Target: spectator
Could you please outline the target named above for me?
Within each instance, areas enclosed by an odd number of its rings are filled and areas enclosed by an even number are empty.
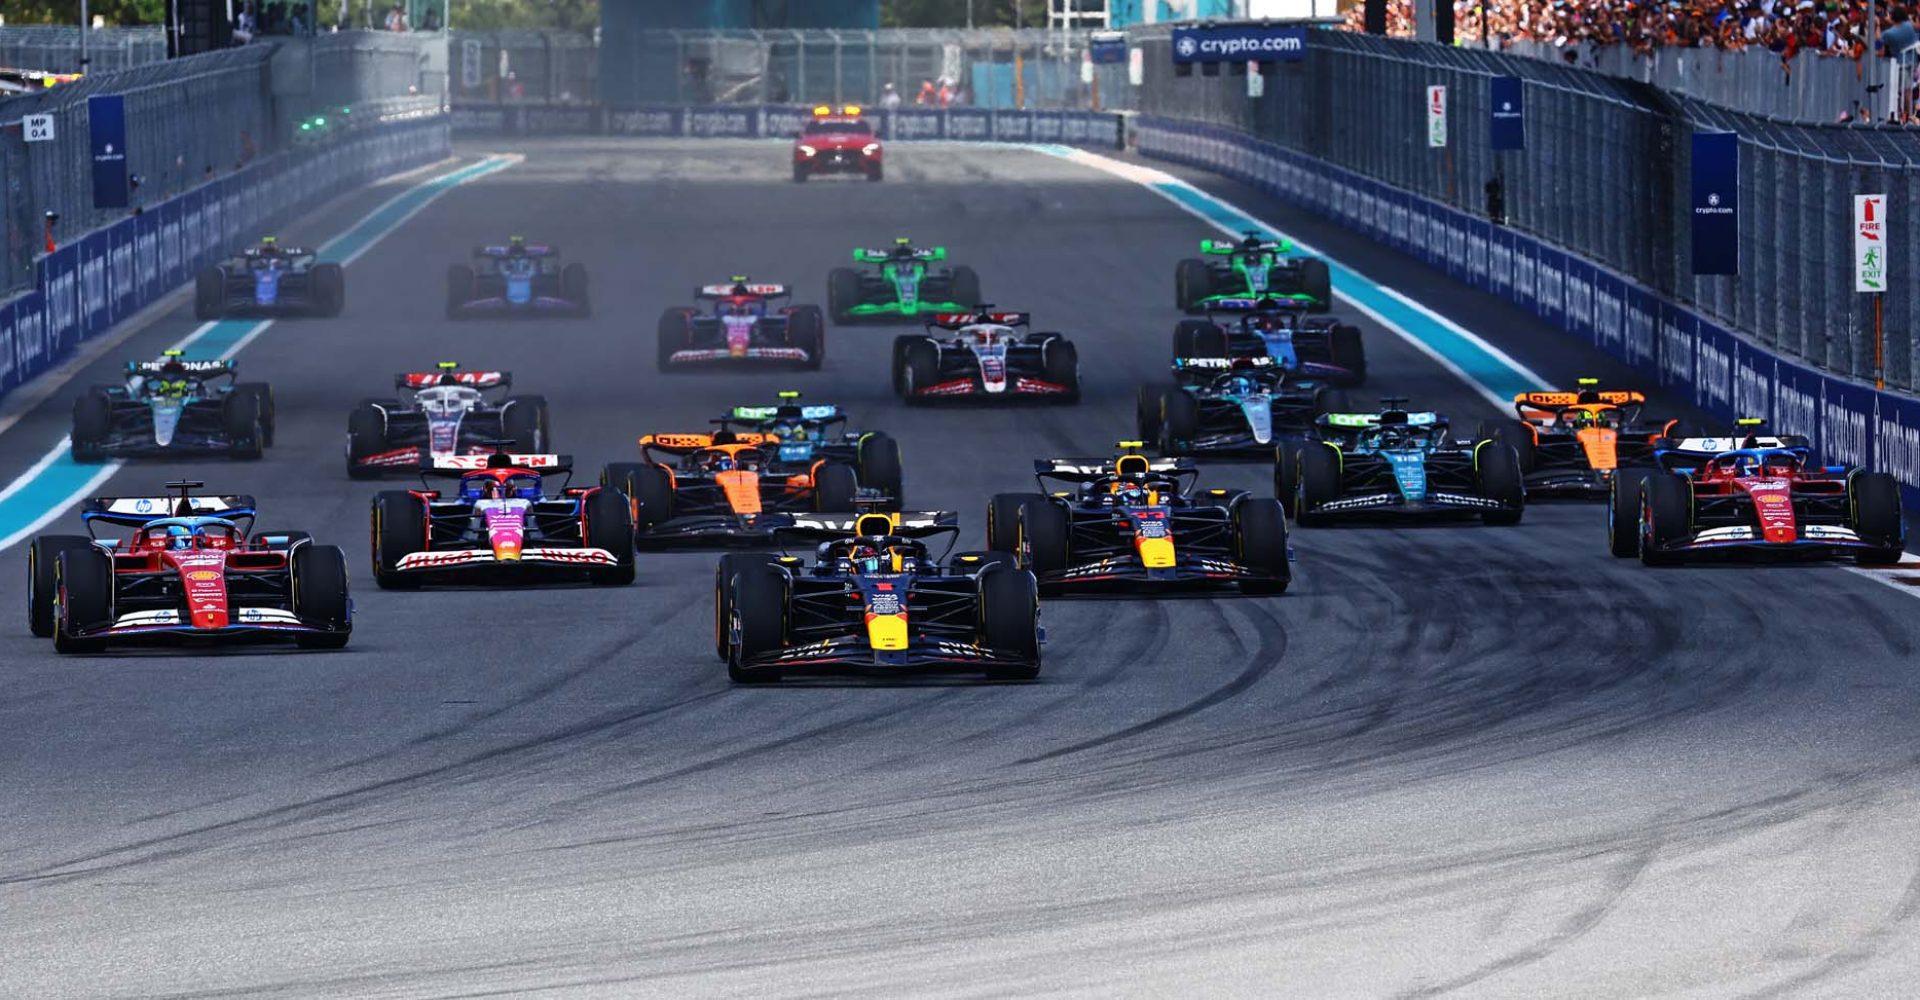
[[[436,32],[441,29],[439,9],[430,5],[425,12],[419,31]]]
[[[1894,7],[1890,15],[1891,25],[1884,30],[1879,39],[1880,54],[1890,58],[1896,57],[1916,44],[1920,39],[1916,37],[1916,30],[1910,22],[1908,14],[1904,8]]]
[[[916,105],[929,105],[937,102],[937,93],[934,83],[931,79],[923,80],[922,86],[916,96]]]
[[[293,6],[289,21],[290,33],[299,36],[308,35],[307,22],[307,7],[305,3],[297,3]]]
[[[237,45],[250,43],[258,32],[258,24],[253,8],[253,4],[250,0],[241,9],[237,17],[234,32],[234,39]]]
[[[340,0],[335,25],[335,31],[351,30],[352,26],[352,0]]]
[[[396,0],[389,11],[385,21],[385,30],[393,32],[405,32],[410,30],[407,13],[403,4]]]
[[[883,86],[883,90],[878,103],[881,108],[887,110],[897,109],[900,105],[902,99],[893,82],[886,82]]]

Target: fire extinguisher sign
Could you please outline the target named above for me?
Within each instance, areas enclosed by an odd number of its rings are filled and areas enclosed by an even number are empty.
[[[1854,196],[1854,256],[1855,288],[1856,292],[1885,292],[1888,269],[1886,230],[1886,197],[1883,193]]]

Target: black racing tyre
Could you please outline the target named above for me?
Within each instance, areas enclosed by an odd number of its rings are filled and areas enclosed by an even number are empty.
[[[260,419],[263,446],[273,447],[276,427],[276,410],[274,398],[270,384],[262,382],[237,383],[233,388],[231,396],[238,397],[244,395],[250,396],[255,400]]]
[[[446,314],[449,319],[458,318],[472,295],[476,279],[473,269],[466,264],[454,264],[449,266],[447,276],[446,303]]]
[[[754,683],[780,680],[779,671],[765,668],[751,669],[744,666],[746,660],[756,655],[777,651],[785,644],[788,609],[788,581],[785,572],[771,563],[742,566],[732,580],[732,592],[727,604],[738,624],[740,640],[737,644],[731,641],[732,623],[727,628],[729,634],[727,664],[730,679],[737,683]]]
[[[896,395],[904,396],[906,371],[905,360],[908,347],[914,343],[925,341],[924,335],[896,335],[893,344],[890,363],[890,371],[893,390]]]
[[[952,301],[967,310],[971,310],[984,302],[979,277],[973,268],[963,265],[952,268],[951,285]]]
[[[1323,386],[1315,390],[1313,398],[1313,410],[1316,417],[1322,415],[1334,413],[1350,413],[1354,411],[1349,395],[1344,389],[1328,386]]]
[[[1476,431],[1475,440],[1492,440],[1512,447],[1515,451],[1523,474],[1532,472],[1537,462],[1537,439],[1532,428],[1521,421],[1505,418],[1482,421]]]
[[[82,463],[98,463],[105,459],[105,445],[111,430],[112,401],[103,389],[93,388],[84,392],[74,403],[70,449],[73,460]]]
[[[222,269],[216,267],[199,270],[196,275],[195,288],[195,319],[202,321],[210,321],[220,319],[225,310],[225,274]]]
[[[729,660],[731,622],[734,581],[742,572],[754,571],[758,567],[776,565],[777,557],[768,553],[746,552],[735,552],[722,555],[715,572],[715,605],[714,628],[715,652],[723,663]]]
[[[1892,544],[1880,548],[1859,551],[1855,560],[1862,565],[1891,565],[1899,562],[1904,552],[1904,522],[1898,481],[1888,472],[1859,472],[1852,476],[1849,484],[1851,526],[1863,541],[1891,540]]]
[[[591,315],[588,272],[585,266],[578,262],[564,264],[560,276],[561,297],[574,304],[576,315],[583,317]]]
[[[1276,446],[1273,479],[1275,497],[1288,517],[1297,516],[1297,504],[1300,475],[1300,445],[1296,442],[1283,442]]]
[[[1042,378],[1049,382],[1066,387],[1069,391],[1062,399],[1066,402],[1076,402],[1080,395],[1080,372],[1076,346],[1069,341],[1058,339],[1042,346]]]
[[[675,352],[693,346],[693,337],[691,320],[686,310],[679,308],[667,308],[662,314],[658,323],[657,367],[660,372],[670,371],[673,363],[671,359]]]
[[[1184,311],[1193,311],[1197,302],[1211,294],[1211,273],[1204,259],[1182,259],[1177,265],[1175,279],[1176,307]]]
[[[1199,430],[1199,408],[1193,394],[1181,389],[1163,393],[1161,400],[1159,451],[1166,456],[1175,456],[1184,453],[1191,445]]]
[[[859,485],[857,475],[853,466],[831,463],[820,467],[814,482],[814,506],[817,513],[850,513],[857,510],[856,499]]]
[[[1038,676],[1040,668],[1038,588],[1032,573],[1000,565],[985,570],[978,578],[978,598],[980,605],[978,643],[996,653],[1018,657],[1023,662],[993,665],[986,670],[988,677],[997,680],[1032,680]]]
[[[866,179],[870,182],[879,182],[883,180],[884,174],[884,168],[882,163],[874,163],[866,172]]]
[[[1225,357],[1225,332],[1206,319],[1182,319],[1176,326],[1173,336],[1173,358],[1203,357]],[[1218,353],[1205,352],[1200,345],[1204,338],[1210,347],[1215,343],[1217,334]]]
[[[793,181],[797,183],[803,183],[808,180],[808,169],[802,164],[797,162],[793,164],[792,171]]]
[[[1065,570],[1071,557],[1070,517],[1066,508],[1047,497],[1030,501],[1022,506],[1017,520],[1019,544],[1016,550],[1021,558],[1022,567],[1038,574]]]
[[[349,413],[347,451],[349,477],[357,479],[377,478],[381,473],[380,469],[359,464],[363,459],[387,451],[385,414],[372,403],[362,402]]]
[[[910,405],[918,399],[913,393],[918,389],[935,384],[939,381],[939,349],[933,342],[921,337],[903,345],[898,379],[903,397]]]
[[[891,498],[887,505],[888,510],[904,510],[904,488],[901,450],[897,441],[883,432],[871,432],[861,438],[857,448],[859,481],[861,487],[883,491]]]
[[[1322,313],[1330,311],[1332,298],[1332,284],[1328,264],[1323,260],[1315,258],[1301,260],[1298,273],[1300,290],[1313,297],[1314,301],[1309,307],[1309,312]]]
[[[1476,445],[1476,478],[1480,496],[1508,505],[1502,509],[1484,511],[1481,516],[1484,523],[1490,525],[1512,525],[1520,522],[1524,512],[1524,477],[1520,468],[1518,455],[1511,446],[1492,441]]]
[[[861,283],[859,273],[852,268],[833,268],[828,275],[827,300],[827,311],[836,323],[846,323],[851,318],[849,312],[853,307],[861,304]]]
[[[105,552],[91,546],[86,549],[69,549],[56,554],[54,571],[56,599],[53,638],[56,651],[62,653],[88,653],[104,651],[108,643],[104,636],[81,637],[77,632],[110,626],[114,619],[113,559]]]
[[[1674,565],[1682,560],[1679,554],[1663,550],[1662,546],[1684,539],[1691,527],[1693,501],[1691,484],[1685,477],[1675,474],[1653,473],[1643,482],[1640,559],[1645,566]]]
[[[1269,579],[1240,581],[1238,585],[1242,593],[1253,595],[1283,594],[1291,580],[1291,565],[1289,561],[1286,516],[1279,501],[1248,496],[1233,506],[1231,515],[1236,561],[1244,567],[1267,574]]]
[[[376,584],[383,590],[417,589],[421,582],[419,576],[397,572],[398,562],[405,556],[428,549],[427,509],[425,502],[407,491],[390,490],[377,493],[372,500],[372,571]]]
[[[351,629],[351,608],[346,557],[338,546],[306,544],[298,547],[290,556],[291,600],[293,613],[309,624],[330,629],[325,632],[296,634],[296,644],[302,648],[338,649],[348,645]]]
[[[1621,558],[1634,558],[1639,555],[1642,509],[1643,485],[1650,474],[1650,470],[1639,468],[1623,468],[1616,471],[1609,485],[1608,504],[1608,544],[1611,555]]]
[[[601,485],[621,491],[629,498],[636,539],[646,531],[674,517],[674,486],[671,474],[662,466],[646,463],[611,463],[603,471]]]
[[[315,313],[322,317],[338,317],[344,309],[346,294],[344,270],[338,262],[315,263],[309,270],[309,279]]]
[[[549,419],[548,403],[542,395],[510,396],[503,405],[502,420],[503,437],[512,441],[511,451],[518,454],[540,454],[550,447],[547,431]]]
[[[1136,438],[1150,444],[1157,444],[1161,436],[1162,397],[1168,393],[1182,391],[1172,383],[1153,383],[1141,386],[1137,391],[1136,408]]]
[[[624,586],[634,582],[636,574],[633,540],[633,506],[627,495],[617,488],[603,488],[588,495],[584,507],[583,543],[588,547],[603,549],[613,554],[617,561],[614,567],[592,567],[589,572],[589,582],[596,586]]]
[[[808,358],[803,364],[804,369],[819,370],[824,360],[826,335],[824,314],[819,307],[810,305],[794,306],[788,314],[787,334],[790,346],[806,351]]]
[[[32,538],[28,547],[29,605],[29,631],[34,637],[47,638],[54,634],[57,597],[56,582],[56,566],[59,555],[66,551],[93,548],[92,540],[86,536],[64,535],[42,535]]]
[[[1339,380],[1343,385],[1358,386],[1365,384],[1367,376],[1367,363],[1362,333],[1357,327],[1346,325],[1337,325],[1328,333],[1329,350],[1332,363],[1346,369],[1350,373]]]
[[[242,460],[258,460],[263,456],[264,442],[264,432],[259,401],[251,396],[230,395],[223,403],[223,428],[229,440],[230,453],[234,458]]]
[[[1303,444],[1298,452],[1298,477],[1294,513],[1297,524],[1302,527],[1317,526],[1326,523],[1326,516],[1314,512],[1314,508],[1338,498],[1342,491],[1342,461],[1340,452],[1323,442],[1309,441]]]
[[[986,524],[987,548],[993,552],[1018,553],[1020,544],[1019,527],[1020,510],[1029,503],[1046,502],[1045,495],[1037,493],[1001,493],[991,495],[988,506]]]

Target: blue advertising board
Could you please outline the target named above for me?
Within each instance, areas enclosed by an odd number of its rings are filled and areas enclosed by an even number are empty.
[[[1524,129],[1524,90],[1521,78],[1509,76],[1489,77],[1490,95],[1490,148],[1497,150],[1520,150],[1525,148]]]
[[[1089,59],[1096,64],[1115,64],[1127,62],[1128,57],[1128,48],[1126,36],[1121,32],[1095,32],[1091,37],[1089,43]]]
[[[126,133],[124,99],[118,94],[90,96],[88,100],[89,135],[92,161],[93,200],[95,208],[124,208],[128,207],[129,189],[126,150]]]
[[[1731,132],[1695,132],[1692,141],[1691,182],[1691,204],[1692,270],[1694,274],[1734,275],[1738,273],[1738,238],[1739,136]]]
[[[1301,26],[1225,25],[1200,27],[1177,27],[1173,29],[1171,51],[1174,64],[1212,63],[1246,61],[1279,62],[1296,62],[1304,59],[1307,51],[1307,29]]]

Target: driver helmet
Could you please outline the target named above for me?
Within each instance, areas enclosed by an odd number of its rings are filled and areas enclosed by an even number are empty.
[[[706,463],[708,470],[714,472],[722,472],[734,470],[736,464],[733,457],[724,453],[717,453],[710,456]]]
[[[194,547],[195,539],[203,534],[199,529],[191,529],[182,525],[168,525],[166,531],[167,536],[166,543],[167,549],[180,550],[190,549]]]
[[[1144,485],[1136,482],[1118,483],[1113,493],[1115,503],[1120,505],[1135,506],[1143,506],[1148,504],[1151,498],[1149,492]]]
[[[1766,456],[1764,464],[1766,473],[1773,476],[1790,476],[1798,472],[1799,462],[1795,455],[1785,452],[1774,452]]]
[[[264,236],[261,240],[257,249],[257,253],[262,256],[277,256],[281,253],[275,236]]]
[[[725,305],[725,315],[737,317],[746,317],[751,316],[755,313],[750,303],[742,301],[732,301]]]
[[[1570,409],[1562,412],[1561,417],[1563,423],[1575,429],[1583,429],[1599,426],[1601,422],[1598,414],[1586,409]]]
[[[777,428],[777,434],[780,440],[787,442],[805,442],[811,440],[812,432],[808,426],[803,423],[782,425]]]
[[[1249,395],[1257,392],[1257,387],[1253,379],[1244,375],[1234,375],[1225,380],[1224,389],[1228,393],[1240,395]]]
[[[998,335],[994,328],[987,326],[982,326],[975,329],[974,334],[977,343],[989,346],[996,343]]]
[[[463,485],[462,493],[465,499],[472,500],[488,500],[501,499],[503,493],[500,483],[495,479],[489,476],[477,476],[467,480]]]
[[[885,547],[863,542],[855,545],[849,552],[849,557],[856,571],[867,574],[875,574],[891,571],[891,562]]]
[[[514,235],[509,238],[508,248],[510,253],[517,254],[525,253],[526,245],[524,236]]]
[[[1760,467],[1760,462],[1756,456],[1746,453],[1742,453],[1730,457],[1727,466],[1736,476],[1746,477],[1758,474]]]
[[[1272,332],[1290,329],[1292,325],[1290,317],[1280,314],[1267,313],[1255,315],[1250,322],[1258,330],[1264,332]]]

